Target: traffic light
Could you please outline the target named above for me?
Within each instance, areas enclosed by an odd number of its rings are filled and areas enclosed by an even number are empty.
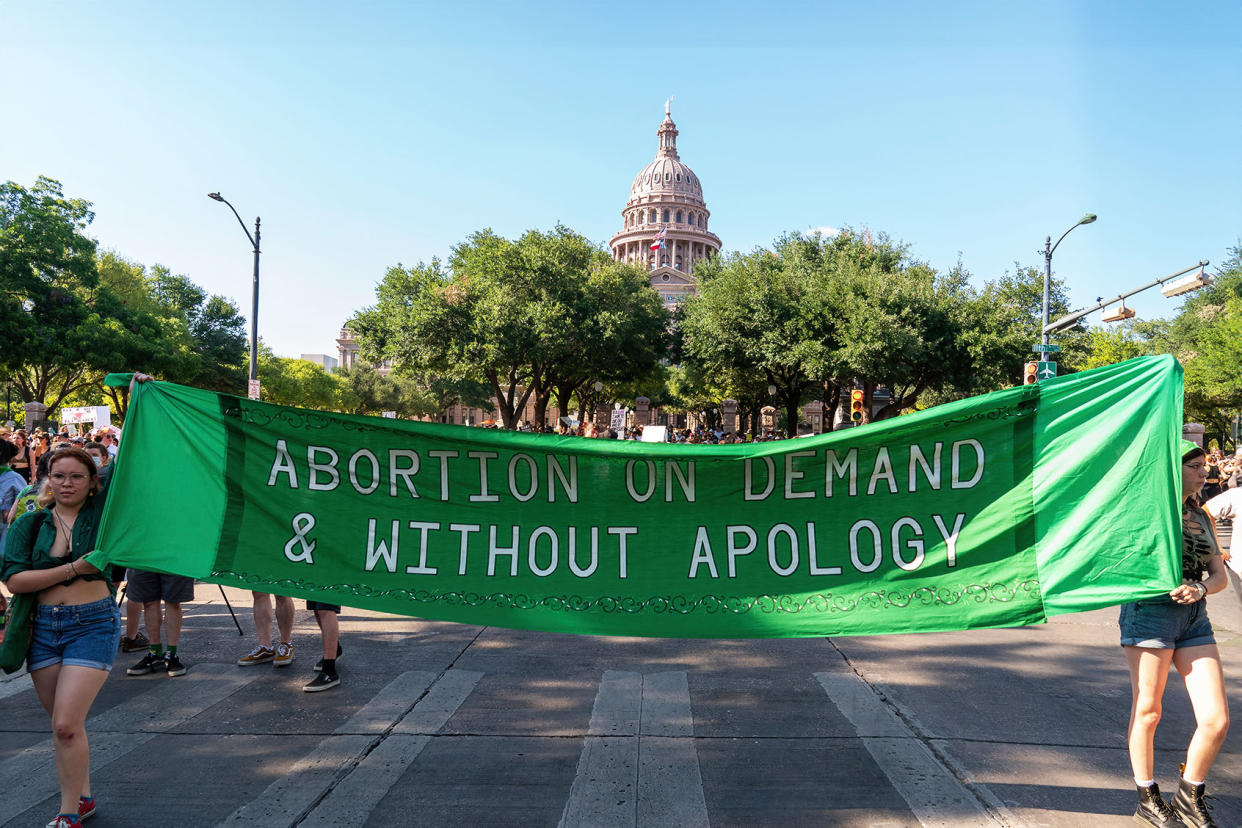
[[[851,403],[850,420],[855,423],[862,422],[864,415],[864,391],[860,389],[851,391]]]
[[[1038,363],[1033,361],[1025,363],[1024,370],[1024,384],[1032,384],[1038,382]]]

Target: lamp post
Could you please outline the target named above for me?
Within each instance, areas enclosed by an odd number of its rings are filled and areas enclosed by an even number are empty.
[[[1045,271],[1043,285],[1042,318],[1042,329],[1046,329],[1049,323],[1050,307],[1051,262],[1053,254],[1063,239],[1073,230],[1079,226],[1095,222],[1097,218],[1096,214],[1088,213],[1081,218],[1077,223],[1065,231],[1057,241],[1056,244],[1052,244],[1050,236],[1046,237],[1046,243],[1043,253],[1045,260]],[[1043,345],[1048,346],[1050,334],[1047,330],[1043,330],[1041,341]]]
[[[250,352],[248,394],[251,399],[258,399],[257,378],[257,324],[259,292],[260,230],[260,218],[256,217],[253,237],[234,207],[217,192],[207,194],[212,199],[226,204],[234,214],[252,244],[254,257],[253,278],[253,294],[249,348]]]

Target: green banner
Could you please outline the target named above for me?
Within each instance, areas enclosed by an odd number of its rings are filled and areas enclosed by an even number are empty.
[[[518,433],[293,409],[164,383],[142,383],[132,400],[93,563],[115,563],[245,588],[430,619],[572,633],[719,638],[848,635],[1011,626],[1044,621],[1050,615],[1105,607],[1170,590],[1180,579],[1179,453],[1183,374],[1174,358],[1149,357],[965,400],[863,427],[809,438],[745,445],[648,444]]]

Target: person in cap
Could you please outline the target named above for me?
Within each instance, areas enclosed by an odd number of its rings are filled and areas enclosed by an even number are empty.
[[[1208,476],[1206,452],[1190,441],[1182,441],[1181,492],[1182,504],[1182,583],[1169,593],[1123,605],[1120,612],[1121,643],[1128,660],[1132,689],[1132,707],[1128,736],[1129,752],[1140,802],[1133,818],[1141,824],[1170,828],[1183,825],[1212,828],[1217,825],[1204,802],[1205,780],[1229,730],[1229,714],[1220,657],[1206,605],[1206,595],[1225,589],[1228,580],[1210,516],[1198,504],[1197,496]],[[1196,719],[1196,729],[1188,747],[1178,790],[1169,807],[1154,780],[1154,735],[1162,714],[1162,700],[1171,664],[1183,678]]]

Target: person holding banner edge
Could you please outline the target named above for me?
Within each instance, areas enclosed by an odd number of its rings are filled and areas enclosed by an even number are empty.
[[[1196,500],[1208,476],[1206,453],[1193,442],[1182,440],[1182,551],[1183,583],[1165,595],[1122,605],[1119,619],[1121,643],[1128,659],[1132,689],[1132,706],[1128,738],[1130,758],[1140,801],[1134,817],[1138,823],[1165,828],[1184,825],[1206,828],[1216,827],[1204,801],[1205,779],[1225,739],[1230,722],[1220,658],[1205,603],[1206,596],[1226,588],[1228,581],[1211,521]],[[1160,719],[1170,663],[1182,674],[1196,719],[1196,729],[1188,748],[1178,790],[1169,808],[1154,780],[1154,735]]]
[[[121,633],[119,610],[113,598],[120,575],[114,567],[97,568],[83,558],[95,548],[109,480],[101,478],[93,459],[78,447],[60,449],[49,462],[48,489],[38,497],[41,508],[17,518],[6,540],[0,578],[11,592],[34,596],[28,642],[20,642],[26,648],[25,661],[39,700],[51,718],[57,773],[60,786],[60,811],[48,825],[58,828],[73,828],[97,810],[90,791],[89,752],[85,723],[91,705],[108,677]],[[148,380],[147,375],[135,374],[131,384]],[[6,661],[12,642],[5,638]]]

